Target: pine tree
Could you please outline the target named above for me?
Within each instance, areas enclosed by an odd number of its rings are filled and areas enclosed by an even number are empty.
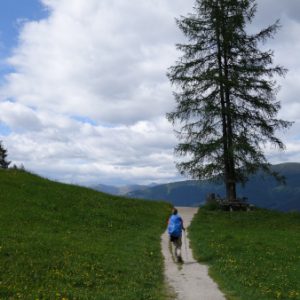
[[[264,145],[270,143],[284,150],[284,145],[280,139],[275,136],[275,132],[280,129],[288,128],[292,123],[275,118],[281,106],[276,99],[278,88],[274,79],[274,75],[283,76],[287,70],[281,66],[273,66],[273,54],[271,50],[263,51],[258,48],[259,44],[274,36],[279,27],[279,21],[255,34],[246,33],[246,24],[252,21],[256,11],[255,0],[196,0],[194,13],[177,20],[177,24],[188,39],[188,44],[177,44],[177,48],[184,53],[178,62],[170,68],[168,75],[170,80],[177,88],[174,94],[177,105],[176,110],[166,115],[170,122],[181,128],[177,131],[180,142],[175,149],[177,155],[188,157],[188,160],[180,161],[177,166],[181,173],[196,179],[221,178],[225,181],[227,200],[236,201],[236,183],[240,182],[245,183],[249,175],[256,172],[260,169],[280,179],[279,175],[271,171],[270,166],[263,152]]]
[[[7,150],[3,147],[2,142],[1,140],[0,143],[0,168],[5,169],[7,169],[10,163],[10,161],[7,161]]]

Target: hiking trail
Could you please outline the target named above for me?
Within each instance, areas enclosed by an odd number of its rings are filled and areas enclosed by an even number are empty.
[[[224,296],[219,289],[217,285],[208,275],[208,267],[197,262],[193,257],[192,252],[189,246],[189,239],[184,237],[184,231],[182,238],[182,256],[184,263],[180,264],[176,263],[170,250],[168,234],[166,230],[162,237],[162,252],[165,259],[165,275],[167,283],[176,295],[174,299],[183,300],[225,300]],[[177,207],[179,214],[182,216],[185,228],[189,226],[194,215],[197,212],[198,208],[188,207]]]

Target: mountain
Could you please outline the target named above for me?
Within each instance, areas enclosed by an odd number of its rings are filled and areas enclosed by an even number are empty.
[[[96,184],[98,185],[94,185],[89,188],[91,188],[97,191],[100,191],[108,194],[115,195],[120,195],[120,192],[118,187],[108,185],[100,184]]]
[[[248,202],[259,207],[273,209],[283,211],[300,210],[300,163],[286,163],[271,166],[273,170],[278,172],[286,177],[286,185],[279,184],[273,177],[264,175],[264,178],[261,173],[251,176],[245,187],[238,185],[237,190],[239,197],[248,197]],[[170,202],[176,206],[198,206],[203,204],[208,194],[214,193],[224,197],[225,193],[225,189],[223,185],[206,180],[200,181],[190,180],[165,184],[146,189],[129,192],[127,195],[134,198],[150,199],[155,200],[165,200]]]
[[[89,187],[95,190],[113,195],[119,195],[117,196],[125,195],[133,191],[139,190],[143,190],[157,185],[154,183],[149,184],[151,185],[136,185],[138,184],[133,185],[115,186],[100,184],[94,185]]]

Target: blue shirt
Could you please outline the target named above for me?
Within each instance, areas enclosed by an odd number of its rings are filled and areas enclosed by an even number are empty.
[[[179,237],[182,235],[183,221],[180,215],[178,214],[174,215],[172,215],[169,220],[168,225],[168,231],[169,235],[173,236],[174,237]]]

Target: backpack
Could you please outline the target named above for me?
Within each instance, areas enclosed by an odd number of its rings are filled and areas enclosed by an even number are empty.
[[[181,236],[182,228],[182,220],[180,216],[178,215],[172,215],[169,220],[168,227],[168,232],[170,236],[175,237],[179,237]]]

